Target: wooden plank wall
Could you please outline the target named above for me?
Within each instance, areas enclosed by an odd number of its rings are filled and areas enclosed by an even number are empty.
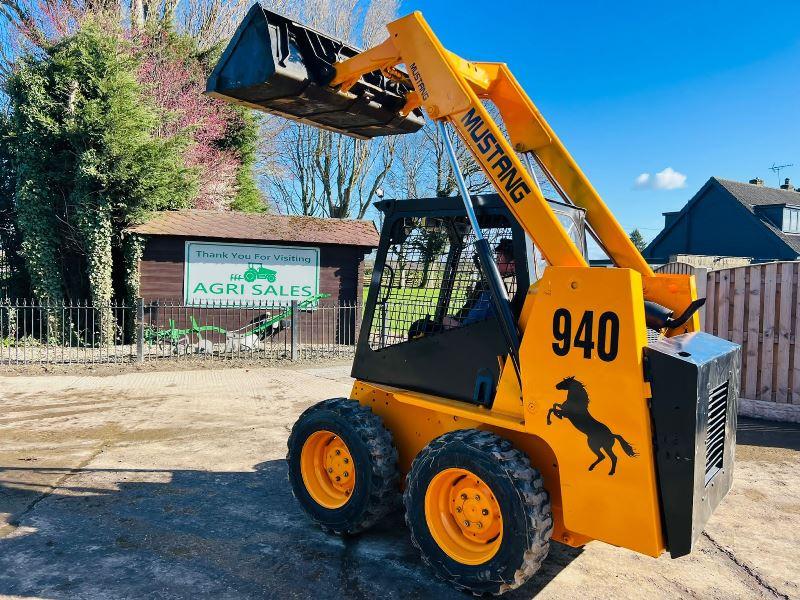
[[[796,341],[800,318],[798,283],[800,279],[800,262],[774,262],[708,272],[706,293],[707,301],[704,325],[705,331],[742,345],[742,371],[741,394],[744,399],[800,405],[800,362]]]
[[[162,236],[155,236],[147,239],[140,265],[140,294],[147,304],[164,301],[164,306],[148,308],[146,318],[148,322],[165,328],[172,319],[177,328],[189,328],[192,316],[201,324],[213,325],[231,331],[245,327],[251,320],[281,311],[234,309],[180,308],[183,301],[184,251],[186,238]],[[320,309],[313,311],[301,311],[299,317],[301,339],[306,343],[353,344],[360,324],[360,311],[350,307],[361,303],[363,288],[364,257],[366,250],[359,247],[324,244],[320,246],[320,292],[332,294],[330,298],[320,302]],[[219,341],[216,336],[210,335],[213,341]],[[333,307],[344,306],[340,311]],[[244,244],[252,241],[242,240]]]

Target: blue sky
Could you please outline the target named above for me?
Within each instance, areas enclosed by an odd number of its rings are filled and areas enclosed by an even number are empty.
[[[452,2],[420,0],[403,2],[401,14],[420,9],[445,46],[467,59],[506,62],[626,229],[638,227],[649,241],[663,226],[662,211],[679,210],[711,175],[744,181],[756,176],[775,186],[778,178],[769,168],[774,163],[795,163],[783,172],[800,186],[800,2],[689,1],[679,2],[612,2],[468,1]],[[686,177],[683,189],[654,189],[655,174],[670,168]],[[644,172],[652,175],[644,189],[635,189],[635,179]],[[661,178],[675,185],[680,177]]]

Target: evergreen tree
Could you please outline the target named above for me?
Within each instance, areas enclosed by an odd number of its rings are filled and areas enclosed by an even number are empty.
[[[646,248],[647,244],[643,236],[637,228],[632,230],[629,234],[629,238],[636,248],[641,252]]]
[[[7,83],[7,92],[10,99],[10,125],[15,174],[16,220],[34,295],[43,300],[80,299],[88,297],[96,304],[108,304],[112,299],[112,248],[121,246],[122,229],[142,219],[149,211],[188,206],[196,190],[196,173],[184,165],[181,155],[188,143],[186,136],[158,137],[159,120],[157,111],[144,101],[136,77],[137,63],[127,41],[115,31],[107,32],[88,22],[77,33],[50,48],[44,57],[25,57]]]

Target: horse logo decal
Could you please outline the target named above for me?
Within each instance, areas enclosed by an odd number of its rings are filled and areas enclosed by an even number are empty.
[[[570,376],[565,378],[554,387],[559,390],[567,390],[567,400],[562,403],[554,403],[552,407],[547,414],[547,424],[551,426],[551,415],[555,415],[558,419],[567,418],[574,427],[586,435],[589,448],[598,457],[587,469],[591,471],[606,458],[601,450],[605,452],[611,460],[611,467],[609,475],[614,475],[616,470],[617,457],[612,450],[616,439],[619,443],[626,455],[630,457],[638,456],[633,447],[620,435],[612,433],[609,427],[597,420],[588,411],[589,397],[583,384],[574,377]]]

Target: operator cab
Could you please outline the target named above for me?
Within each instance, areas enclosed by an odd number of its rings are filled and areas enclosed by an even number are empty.
[[[475,240],[460,197],[404,200],[386,200],[376,204],[384,220],[352,374],[358,379],[442,396],[485,406],[491,406],[500,372],[500,358],[507,354],[507,345],[490,303],[488,286],[482,277],[474,246]],[[541,277],[547,264],[542,254],[513,218],[497,194],[474,196],[473,203],[482,232],[492,249],[515,316],[519,317],[528,287]],[[550,200],[551,207],[578,248],[586,256],[585,210]],[[408,368],[397,369],[399,363]]]

